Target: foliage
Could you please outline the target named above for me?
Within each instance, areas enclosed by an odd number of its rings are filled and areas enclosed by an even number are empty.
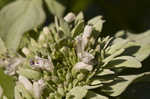
[[[150,44],[148,39],[149,35],[149,31],[138,35],[134,35],[125,31],[117,33],[114,37],[106,36],[108,37],[100,37],[103,26],[104,20],[102,20],[102,16],[97,16],[91,19],[87,22],[85,22],[83,13],[81,11],[77,16],[72,13],[68,13],[64,18],[63,16],[64,10],[65,12],[65,7],[56,0],[17,0],[7,5],[0,10],[0,21],[1,19],[0,28],[0,65],[1,69],[0,74],[1,79],[0,82],[0,98],[17,99],[65,99],[107,99],[110,97],[117,97],[123,93],[130,84],[134,81],[140,81],[143,77],[145,78],[149,77],[149,73],[144,73],[135,75],[121,74],[122,71],[128,68],[133,69],[141,68],[142,66],[141,62],[145,59],[150,55],[149,46]],[[47,17],[45,12],[44,5],[45,3],[50,13],[54,15],[54,22],[43,28],[42,25]],[[4,84],[7,82],[8,85]]]

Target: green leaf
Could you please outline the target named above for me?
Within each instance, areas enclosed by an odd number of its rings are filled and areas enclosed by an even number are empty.
[[[18,73],[28,78],[28,79],[39,80],[41,77],[41,73],[37,71],[30,69],[20,68],[18,71]]]
[[[73,87],[75,88],[71,89],[67,95],[67,99],[83,99],[86,95],[88,91],[85,87],[81,87],[79,86],[77,87]]]
[[[149,41],[150,35],[150,30],[147,31],[143,33],[138,34],[128,33],[127,32],[127,37],[130,39],[135,41],[141,45],[141,48],[133,55],[136,56],[138,60],[142,61],[147,58],[150,54],[150,49],[149,51],[150,47],[150,39]]]
[[[15,83],[13,78],[7,75],[6,76],[1,68],[0,70],[0,85],[3,89],[3,94],[9,98],[7,99],[13,99],[14,95],[14,89]]]
[[[128,44],[129,40],[120,38],[116,38],[112,43],[112,46],[111,46],[109,51],[107,52],[110,54],[112,54],[123,48],[125,48],[125,44],[126,46]]]
[[[142,75],[141,74],[137,75],[133,75],[123,76],[118,76],[124,80],[117,81],[117,80],[115,81],[117,82],[110,86],[112,89],[112,93],[109,94],[112,96],[117,96],[121,94],[123,92],[124,92],[127,87],[137,78],[142,76],[143,74]]]
[[[43,23],[45,19],[45,15],[42,6],[42,0],[18,0],[12,3],[11,3],[3,8],[0,12],[0,21],[1,19],[0,26],[0,35],[6,44],[6,45],[10,52],[11,51],[16,51],[20,42],[20,40],[22,37],[23,33],[28,31],[34,28]]]
[[[84,22],[85,21],[82,20],[78,21],[78,22],[72,30],[71,33],[73,36],[74,37],[75,37],[81,33],[83,31],[84,27]]]
[[[136,58],[129,56],[121,56],[116,58],[115,58],[110,62],[109,62],[108,66],[111,68],[115,67],[118,68],[124,67],[131,68],[141,68],[142,65],[141,64]]]
[[[124,50],[123,48],[119,50],[114,53],[103,60],[104,63],[106,64],[112,60],[117,56],[118,56],[123,53],[125,49]]]
[[[0,9],[7,4],[15,0],[0,0]]]
[[[87,96],[86,94],[86,99],[109,99],[107,97],[96,93],[92,91],[88,91]]]
[[[46,3],[50,12],[54,15],[60,17],[62,17],[64,13],[65,9],[65,7],[60,3],[56,0],[45,0]]]
[[[104,70],[99,73],[95,75],[100,76],[101,76],[114,74],[114,72],[109,69],[102,69]]]
[[[0,55],[2,53],[6,53],[7,51],[7,50],[4,43],[2,39],[0,37]]]
[[[102,20],[102,16],[97,16],[88,21],[88,24],[93,25],[93,27],[94,27],[96,31],[101,32],[103,27],[104,20]]]

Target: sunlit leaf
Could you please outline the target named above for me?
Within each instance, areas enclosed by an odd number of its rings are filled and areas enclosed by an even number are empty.
[[[121,56],[116,58],[115,58],[107,65],[111,68],[115,67],[118,68],[124,67],[131,68],[140,68],[142,66],[140,62],[135,58],[130,56]]]
[[[138,75],[134,75],[122,76],[118,76],[124,80],[119,81],[121,80],[117,81],[116,79],[116,83],[115,83],[109,87],[113,88],[112,89],[113,93],[109,94],[112,96],[117,96],[121,94],[133,81],[137,78],[141,76],[140,74]]]
[[[0,53],[5,53],[6,52],[6,48],[2,39],[0,37]]]
[[[64,14],[65,8],[63,5],[56,0],[45,0],[46,4],[47,4],[48,8],[52,14],[57,16],[60,17]]]
[[[16,51],[20,42],[20,40],[22,37],[23,33],[32,29],[36,27],[42,23],[43,23],[44,19],[45,19],[45,15],[43,11],[42,4],[42,0],[18,0],[12,3],[11,3],[3,8],[0,12],[0,21],[1,19],[0,26],[0,35],[5,42],[7,47],[10,51]]]
[[[83,87],[77,86],[79,87],[76,87],[70,90],[67,97],[69,97],[66,99],[70,99],[70,98],[73,99],[82,99],[86,96],[87,92],[87,89]],[[73,98],[71,98],[71,97],[72,97]]]
[[[0,85],[3,89],[3,94],[9,98],[7,99],[13,99],[14,95],[14,89],[15,83],[13,78],[7,75],[6,76],[1,68],[0,70]]]
[[[97,16],[88,21],[88,24],[93,25],[93,27],[94,27],[96,31],[101,32],[101,31],[103,27],[104,20],[102,20],[102,16]]]

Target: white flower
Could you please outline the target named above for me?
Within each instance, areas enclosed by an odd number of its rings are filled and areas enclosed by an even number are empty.
[[[81,61],[88,64],[90,63],[93,58],[94,60],[94,56],[91,54],[87,52],[84,52],[82,56]]]
[[[53,64],[50,56],[48,56],[48,59],[41,58],[39,57],[35,57],[35,60],[31,60],[30,63],[32,67],[36,69],[36,68],[39,69],[37,68],[42,69],[49,71],[51,71],[52,72],[54,68],[54,65]]]
[[[78,36],[75,38],[76,42],[76,49],[78,58],[82,58],[82,54],[84,50],[84,49],[82,45],[82,37],[80,36]]]
[[[93,69],[93,66],[85,63],[83,62],[79,62],[75,64],[74,68],[78,70],[80,70],[84,69],[90,71]]]
[[[70,23],[75,20],[75,14],[71,12],[67,14],[64,18],[64,20],[69,23]]]
[[[90,36],[92,32],[92,26],[88,25],[86,25],[84,29],[84,31],[82,37],[82,44],[83,48],[85,48],[88,42]]]
[[[4,73],[10,75],[11,76],[15,74],[16,72],[16,70],[19,65],[20,64],[25,60],[22,58],[14,58],[10,60],[9,59],[9,63],[6,67],[5,65],[5,69]]]
[[[20,75],[19,76],[19,82],[23,84],[26,89],[31,93],[32,93],[33,89],[32,83],[25,77]]]
[[[33,92],[35,99],[40,99],[42,92],[45,86],[44,80],[41,79],[39,80],[38,81],[33,83]]]

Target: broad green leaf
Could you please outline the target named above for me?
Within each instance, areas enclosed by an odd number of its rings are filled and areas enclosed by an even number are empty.
[[[0,37],[0,55],[2,53],[6,53],[7,50],[4,43],[2,39]]]
[[[149,51],[150,47],[150,38],[149,40],[150,36],[150,30],[147,31],[143,33],[138,34],[128,33],[127,32],[127,36],[128,38],[137,42],[141,45],[141,48],[133,55],[136,56],[138,60],[142,61],[147,58],[150,54],[150,49]]]
[[[102,16],[97,16],[88,21],[88,24],[93,25],[93,27],[94,27],[96,31],[101,32],[103,27],[104,20],[102,20]]]
[[[111,46],[109,51],[107,52],[110,54],[112,54],[116,52],[122,48],[126,47],[124,46],[128,44],[129,40],[127,40],[120,38],[118,38],[114,40],[112,46]]]
[[[114,53],[103,60],[104,63],[106,64],[116,57],[117,56],[123,53],[125,50],[124,48],[123,48],[119,50]]]
[[[14,89],[15,83],[13,78],[7,75],[6,76],[1,68],[0,70],[0,86],[2,87],[3,91],[3,95],[7,96],[8,98],[9,99],[13,99],[14,95]]]
[[[107,65],[111,68],[115,67],[118,68],[124,67],[129,68],[141,68],[142,65],[141,64],[136,58],[129,56],[121,56],[116,58],[115,58],[111,61],[109,61],[111,62]]]
[[[1,19],[0,26],[0,35],[6,44],[6,45],[10,52],[11,51],[16,51],[20,42],[20,40],[22,37],[23,33],[28,31],[34,28],[43,23],[45,19],[45,15],[42,6],[42,0],[18,0],[16,1],[11,3],[3,8],[0,12],[0,21]]]
[[[74,99],[83,99],[86,95],[88,90],[84,87],[83,87],[77,86],[79,87],[73,87],[75,88],[71,89],[67,95],[67,99],[71,99],[69,98]]]
[[[46,3],[50,12],[54,15],[60,17],[62,17],[64,13],[65,9],[65,7],[60,3],[56,0],[45,0]]]
[[[39,80],[41,77],[41,73],[37,71],[30,69],[22,68],[21,67],[18,71],[19,74],[28,78],[28,79]]]
[[[87,96],[86,94],[86,99],[109,99],[107,97],[100,94],[98,94],[92,91],[88,91]]]
[[[117,79],[115,84],[114,82],[114,84],[109,87],[111,87],[113,92],[109,95],[114,96],[118,96],[119,95],[124,91],[125,91],[126,88],[137,78],[142,76],[143,74],[142,75],[140,74],[138,75],[134,75],[122,76],[118,76],[124,80],[120,81],[117,81]]]

